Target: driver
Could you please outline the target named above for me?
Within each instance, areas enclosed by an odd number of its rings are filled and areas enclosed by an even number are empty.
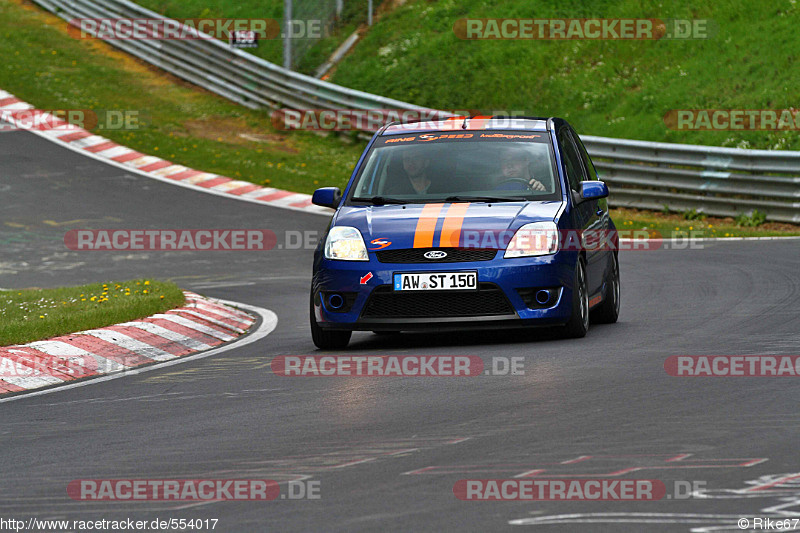
[[[526,150],[516,147],[505,147],[500,154],[500,164],[501,174],[495,181],[498,190],[512,190],[520,188],[524,182],[530,190],[546,191],[546,187],[542,182],[534,178],[528,153]]]

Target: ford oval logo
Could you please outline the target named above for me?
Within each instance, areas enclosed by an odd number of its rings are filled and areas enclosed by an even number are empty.
[[[427,259],[432,259],[436,260],[445,258],[448,254],[446,252],[439,250],[433,250],[425,253],[422,255]]]

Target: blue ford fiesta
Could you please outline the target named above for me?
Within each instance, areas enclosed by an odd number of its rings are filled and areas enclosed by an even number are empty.
[[[567,337],[583,337],[592,322],[616,322],[619,310],[620,277],[616,246],[566,245],[570,235],[582,235],[591,230],[616,235],[607,205],[608,188],[599,179],[581,140],[568,123],[560,118],[523,118],[481,117],[387,125],[375,134],[358,163],[343,194],[338,188],[323,188],[314,192],[313,203],[336,209],[329,226],[315,253],[310,302],[310,319],[313,341],[319,349],[342,349],[348,344],[352,331],[396,332],[404,330],[549,326],[559,328]]]

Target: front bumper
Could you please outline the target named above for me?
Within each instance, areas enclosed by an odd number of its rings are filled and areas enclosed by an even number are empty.
[[[326,260],[317,254],[312,285],[312,299],[316,321],[321,328],[343,330],[411,330],[548,326],[567,323],[571,315],[572,288],[577,252],[561,251],[549,256],[504,259],[500,250],[494,259],[487,261],[442,263],[381,263],[372,252],[368,262]],[[459,291],[415,291],[412,300],[401,300],[402,305],[393,306],[390,299],[399,295],[392,290],[393,274],[401,272],[455,272],[476,271],[480,288],[476,293],[456,295]],[[543,308],[532,308],[524,296],[531,291],[544,288],[556,291],[553,300]],[[329,301],[332,294],[342,295],[344,304],[335,310]],[[382,298],[382,305],[376,306],[370,298]],[[500,306],[500,298],[505,299],[506,307]]]

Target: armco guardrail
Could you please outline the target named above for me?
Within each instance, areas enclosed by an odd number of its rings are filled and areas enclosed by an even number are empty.
[[[637,141],[589,136],[581,136],[603,180],[611,186],[613,205],[662,210],[665,206],[678,211],[693,209],[709,214],[724,216],[735,216],[755,209],[766,214],[769,220],[800,223],[800,152],[755,150]]]
[[[766,214],[769,220],[800,223],[800,152],[751,150],[637,141],[588,136],[582,136],[589,152],[612,193],[610,200],[612,205],[650,209],[697,210],[710,215],[732,216],[757,210]],[[432,112],[426,108],[329,83],[285,69],[239,50],[232,49],[223,42],[211,38],[195,40],[108,40],[111,44],[155,66],[249,108],[342,109],[403,109]],[[68,21],[77,18],[165,18],[126,0],[33,0],[38,4]],[[438,116],[448,116],[447,112],[437,111]]]

